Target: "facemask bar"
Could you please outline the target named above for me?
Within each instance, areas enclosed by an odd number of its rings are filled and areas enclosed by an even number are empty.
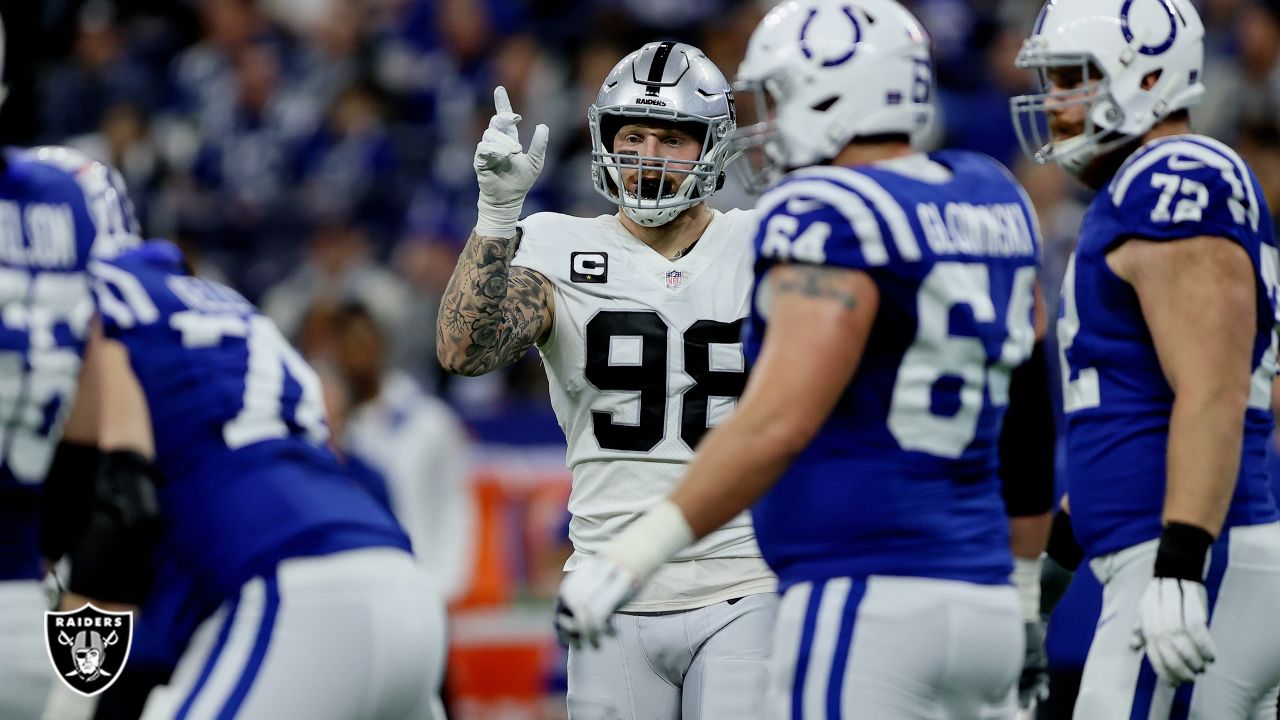
[[[1051,56],[1037,48],[1023,48],[1016,61],[1020,68],[1036,70],[1041,84],[1041,92],[1013,97],[1010,104],[1014,127],[1020,144],[1025,154],[1039,164],[1054,162],[1066,164],[1087,149],[1092,149],[1088,156],[1095,156],[1110,133],[1109,129],[1097,127],[1094,117],[1094,108],[1099,101],[1109,97],[1109,84],[1105,75],[1101,75],[1088,54],[1056,54]],[[1054,141],[1050,129],[1050,109],[1059,110],[1069,109],[1076,106],[1084,106],[1084,129],[1079,135]],[[1049,72],[1057,69],[1074,69],[1079,71],[1081,79],[1080,85],[1069,89],[1050,91]]]
[[[758,195],[785,173],[784,155],[781,145],[782,140],[776,128],[774,104],[770,92],[766,87],[767,79],[755,80],[742,80],[734,83],[733,92],[739,107],[739,116],[743,121],[728,141],[729,151],[733,157],[744,156],[735,166],[747,192]]]
[[[639,210],[655,210],[686,207],[702,201],[715,192],[724,167],[733,157],[724,141],[732,124],[729,119],[700,116],[659,107],[614,107],[598,108],[592,105],[588,114],[593,143],[592,172],[597,191],[618,205]],[[605,147],[612,147],[613,137],[605,138],[601,129],[603,117],[609,115],[630,119],[654,119],[682,123],[698,123],[705,128],[698,160],[685,160],[606,151]],[[641,170],[657,170],[659,195],[649,198],[644,191],[647,184],[642,177],[637,184],[638,194],[632,195],[625,187],[624,174]]]

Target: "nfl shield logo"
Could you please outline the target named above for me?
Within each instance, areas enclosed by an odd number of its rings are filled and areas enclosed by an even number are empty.
[[[115,682],[127,661],[130,652],[133,626],[133,613],[104,611],[90,604],[73,611],[46,611],[46,647],[51,662],[62,681],[75,692],[87,697],[92,697],[102,692]]]
[[[683,284],[684,272],[677,270],[670,270],[665,275],[665,284],[667,288],[673,290],[681,288]]]

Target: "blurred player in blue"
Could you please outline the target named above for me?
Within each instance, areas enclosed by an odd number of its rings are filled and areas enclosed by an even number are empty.
[[[1085,667],[1074,716],[1083,720],[1186,717],[1221,720],[1274,716],[1275,688],[1280,682],[1280,627],[1273,615],[1280,588],[1280,519],[1264,467],[1265,448],[1273,423],[1269,400],[1276,359],[1275,312],[1280,265],[1269,212],[1254,174],[1230,147],[1191,132],[1187,112],[1202,96],[1203,27],[1195,9],[1187,0],[1078,0],[1047,3],[1018,57],[1019,66],[1040,72],[1042,92],[1013,99],[1014,118],[1026,150],[1041,162],[1056,162],[1096,191],[1064,280],[1058,334],[1062,354],[1067,435],[1068,510],[1073,534],[1104,590],[1101,613]]]
[[[57,557],[65,532],[55,512],[51,522],[41,523],[42,507],[62,484],[84,474],[96,456],[91,426],[68,422],[76,394],[93,309],[87,267],[92,258],[109,256],[137,240],[136,227],[118,172],[67,148],[44,147],[29,150],[5,149],[0,162],[0,647],[0,717],[20,719],[38,717],[53,678],[44,649],[43,614],[49,603],[39,583],[46,571],[45,557]]]
[[[0,718],[19,720],[39,717],[54,678],[44,648],[43,614],[49,604],[40,582],[47,569],[43,557],[60,555],[65,525],[41,522],[41,507],[61,483],[81,475],[94,459],[92,428],[69,423],[92,313],[87,267],[92,258],[108,257],[137,242],[137,225],[118,172],[68,148],[45,147],[32,149],[5,148],[0,156]],[[0,55],[3,59],[4,33],[0,25]]]
[[[163,630],[171,652],[182,655],[170,682],[151,693],[142,716],[147,720],[175,718],[441,718],[437,692],[443,665],[443,607],[410,556],[408,539],[385,508],[346,474],[325,444],[327,431],[318,378],[266,317],[231,289],[185,274],[180,253],[169,243],[152,242],[115,260],[91,263],[102,330],[87,366],[99,407],[98,441],[104,456],[86,532],[74,552],[68,587],[72,606],[80,596],[126,603],[141,601],[148,628]],[[138,571],[140,551],[151,556],[152,578]]]
[[[584,643],[609,630],[606,619],[664,557],[752,504],[759,543],[782,591],[764,718],[1012,718],[1024,650],[1024,612],[1011,582],[1010,526],[1001,495],[997,448],[1013,371],[1033,350],[1038,237],[1033,210],[1017,182],[992,158],[962,150],[917,154],[909,141],[931,118],[932,70],[927,38],[915,18],[893,0],[814,0],[781,4],[769,13],[754,32],[734,90],[745,122],[739,127],[758,186],[773,183],[761,198],[753,311],[744,339],[753,370],[734,415],[704,439],[682,485],[563,582],[561,625],[573,625]]]

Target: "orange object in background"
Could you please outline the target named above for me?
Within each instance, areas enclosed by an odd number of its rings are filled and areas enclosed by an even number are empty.
[[[550,605],[465,611],[455,614],[451,627],[454,633],[449,656],[448,688],[455,720],[542,720],[564,716],[563,698],[550,690],[549,680],[560,671],[554,666],[562,660],[550,624],[551,610]]]
[[[502,520],[508,501],[501,483],[490,473],[478,472],[473,478],[473,491],[476,501],[477,523],[477,537],[475,543],[475,565],[471,577],[471,583],[465,594],[451,605],[450,610],[493,606],[511,602],[515,591],[515,580],[512,576],[511,561],[507,553],[508,544]]]
[[[450,702],[454,720],[549,720],[565,717],[563,696],[554,689],[556,678],[563,678],[563,653],[556,643],[552,626],[553,603],[568,545],[563,533],[570,480],[562,447],[531,450],[484,447],[478,451],[473,483],[478,517],[475,560],[471,584],[464,596],[450,607],[450,648],[447,678]]]

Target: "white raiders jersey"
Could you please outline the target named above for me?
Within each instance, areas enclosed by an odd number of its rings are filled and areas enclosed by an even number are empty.
[[[551,213],[534,214],[522,222],[523,238],[512,264],[536,270],[554,286],[554,324],[548,339],[539,347],[548,374],[553,408],[568,442],[567,463],[572,473],[570,536],[576,551],[565,566],[569,571],[675,487],[705,432],[728,415],[745,385],[745,361],[739,332],[749,311],[753,267],[754,210],[719,211],[688,255],[671,261],[628,232],[615,215],[581,218]],[[775,580],[760,556],[748,513],[744,513],[685,550],[657,572],[623,611],[665,611],[690,609],[775,588]]]

